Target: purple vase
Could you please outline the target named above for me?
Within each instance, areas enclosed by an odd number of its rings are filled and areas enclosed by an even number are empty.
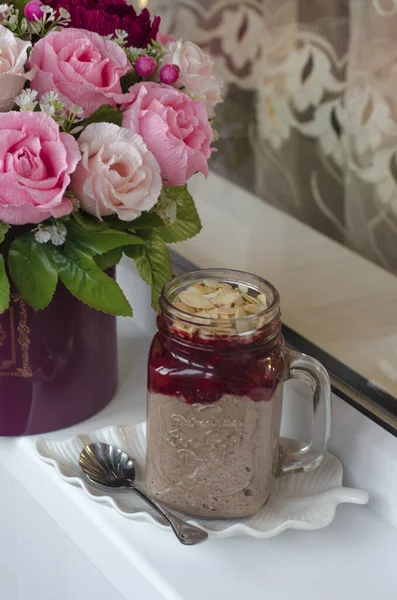
[[[116,318],[90,308],[73,297],[63,285],[59,284],[51,304],[44,310],[35,313],[17,294],[13,292],[9,310],[0,317],[0,436],[13,436],[43,433],[73,425],[95,414],[111,401],[117,386],[117,353]]]

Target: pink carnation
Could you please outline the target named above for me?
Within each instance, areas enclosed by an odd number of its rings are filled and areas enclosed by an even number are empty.
[[[37,67],[37,72],[31,84],[31,88],[37,91],[40,96],[49,91],[58,92],[61,101],[68,107],[75,104],[83,108],[84,116],[89,116],[104,104],[115,105],[119,95],[122,93],[120,79],[131,67],[124,51],[114,42],[103,38],[96,33],[72,28],[68,28],[61,31],[53,31],[37,42],[32,50],[28,64],[30,68]]]
[[[194,173],[200,172],[208,176],[208,165],[207,161],[212,151],[210,145],[213,138],[213,134],[204,104],[198,100],[192,100],[189,96],[170,86],[151,82],[142,82],[131,87],[129,91],[129,102],[128,107],[123,114],[123,126],[131,131],[140,135],[160,165],[163,181],[166,186],[177,186],[185,184]]]
[[[78,144],[72,136],[66,133],[60,133],[59,128],[55,121],[45,113],[19,112],[0,113],[0,220],[13,225],[22,225],[28,223],[38,223],[52,216],[58,218],[72,212],[72,203],[63,195],[70,182],[70,175],[75,169],[80,157]]]

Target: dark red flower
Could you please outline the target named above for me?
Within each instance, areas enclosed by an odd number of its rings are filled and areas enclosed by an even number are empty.
[[[44,3],[52,7],[57,10],[64,7],[70,13],[71,19],[70,26],[95,32],[101,35],[108,35],[114,33],[117,29],[124,30],[128,33],[128,45],[139,48],[145,48],[151,41],[155,39],[158,32],[160,21],[160,17],[155,17],[152,23],[149,11],[145,9],[138,16],[132,6],[126,4],[124,0],[44,0]]]

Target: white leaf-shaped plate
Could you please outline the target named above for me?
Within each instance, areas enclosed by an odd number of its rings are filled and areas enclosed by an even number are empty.
[[[342,486],[343,467],[340,461],[328,453],[323,462],[316,470],[305,473],[290,474],[277,479],[274,492],[267,504],[255,515],[242,519],[217,520],[187,519],[207,530],[210,536],[220,538],[235,536],[248,536],[258,538],[270,538],[287,529],[316,529],[324,527],[332,522],[338,504],[345,503],[367,504],[369,493]],[[96,440],[118,446],[135,459],[137,467],[137,483],[144,486],[144,472],[146,448],[146,427],[143,423],[133,426],[110,426],[88,435],[79,435],[63,441],[41,438],[35,442],[36,451],[43,461],[55,467],[58,474],[64,481],[70,484],[80,486],[92,500],[112,507],[122,516],[133,520],[150,522],[161,528],[168,528],[158,520],[145,503],[128,490],[113,490],[109,495],[85,477],[78,464],[79,455],[84,445]]]

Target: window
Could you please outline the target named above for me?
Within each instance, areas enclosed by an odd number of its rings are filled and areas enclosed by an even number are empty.
[[[212,157],[212,174],[207,186],[199,186],[199,204],[206,226],[201,237],[176,250],[200,266],[221,265],[256,270],[273,281],[281,291],[288,342],[320,357],[352,398],[348,388],[354,388],[356,400],[363,410],[393,426],[393,416],[397,416],[397,40],[397,0],[149,0],[148,7],[163,15],[162,30],[194,41],[215,57],[217,73],[225,80],[226,101],[217,109],[216,122],[219,133],[218,152]],[[226,250],[220,241],[227,235],[231,246]]]

